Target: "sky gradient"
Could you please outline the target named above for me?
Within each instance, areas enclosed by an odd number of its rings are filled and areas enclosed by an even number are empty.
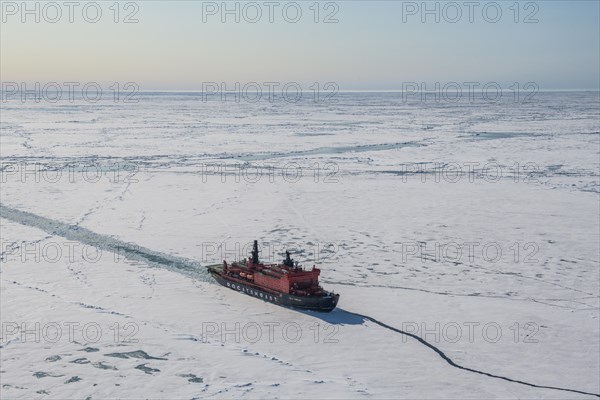
[[[222,22],[221,3],[182,1],[137,1],[136,23],[123,23],[122,18],[136,10],[121,3],[118,23],[114,23],[113,1],[100,2],[103,15],[97,23],[85,22],[80,8],[74,11],[74,23],[68,21],[67,8],[62,8],[62,17],[56,24],[46,21],[40,8],[40,23],[34,21],[35,15],[26,15],[27,21],[21,22],[22,12],[2,2],[2,21],[0,31],[0,77],[3,82],[137,82],[142,90],[200,90],[203,82],[297,82],[308,85],[312,82],[337,82],[342,90],[399,90],[404,82],[498,82],[505,87],[515,82],[536,82],[541,89],[599,89],[600,53],[600,10],[598,1],[540,1],[526,7],[527,2],[519,2],[519,16],[515,16],[513,1],[498,2],[503,15],[497,23],[488,22],[495,17],[495,7],[488,9],[487,21],[482,9],[488,2],[481,2],[473,10],[473,22],[469,21],[469,8],[458,2],[462,15],[454,24],[457,9],[439,1],[439,24],[435,14],[421,15],[422,2],[366,1],[337,1],[336,23],[322,23],[325,17],[336,9],[320,2],[319,24],[314,22],[314,1],[299,2],[303,15],[297,23],[287,22],[283,16],[284,1],[273,11],[274,22],[269,22],[268,9],[259,1],[263,15],[255,24],[245,19],[240,2],[240,23],[232,13]],[[246,16],[254,19],[255,10],[248,8]],[[523,22],[531,13],[537,23]],[[214,5],[219,8],[215,15],[208,15]],[[293,19],[295,8],[290,8],[287,15]],[[53,19],[55,11],[48,9],[48,16]],[[427,7],[434,9],[436,2],[428,2]]]

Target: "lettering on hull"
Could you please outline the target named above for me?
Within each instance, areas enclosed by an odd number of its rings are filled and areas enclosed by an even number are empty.
[[[243,292],[252,296],[273,302],[277,302],[279,301],[277,297],[263,292],[234,283],[229,282],[225,281],[226,286],[230,288],[238,291]]]

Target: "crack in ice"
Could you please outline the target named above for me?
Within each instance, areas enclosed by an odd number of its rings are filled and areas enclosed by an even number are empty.
[[[564,388],[552,386],[540,385],[491,373],[463,366],[456,363],[441,350],[417,335],[388,325],[372,317],[348,311],[345,311],[348,313],[370,321],[382,327],[407,336],[411,337],[435,352],[446,362],[453,367],[466,371],[486,376],[493,378],[537,388],[556,390],[593,396],[600,397],[600,394],[592,393],[574,389]]]

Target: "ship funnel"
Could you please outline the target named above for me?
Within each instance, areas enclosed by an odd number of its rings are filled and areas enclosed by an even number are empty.
[[[258,244],[257,240],[254,240],[252,253],[252,260],[253,264],[257,264],[259,263],[258,250]]]
[[[288,267],[293,267],[294,265],[293,259],[291,259],[290,254],[290,252],[286,250],[286,257],[283,262],[283,266],[284,265]]]

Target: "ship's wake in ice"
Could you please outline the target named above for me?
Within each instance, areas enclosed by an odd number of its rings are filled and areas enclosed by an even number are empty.
[[[61,237],[112,252],[119,256],[125,257],[131,260],[143,262],[151,266],[155,266],[184,273],[197,279],[208,281],[210,278],[207,272],[195,261],[158,252],[135,244],[122,241],[111,236],[99,234],[82,227],[65,223],[28,212],[19,210],[0,204],[0,217],[28,226],[40,229],[51,235]]]

